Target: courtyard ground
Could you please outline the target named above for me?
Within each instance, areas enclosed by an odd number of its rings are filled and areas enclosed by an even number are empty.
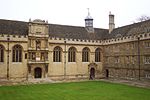
[[[44,84],[38,84],[22,85],[4,86],[0,86],[0,100],[150,100],[150,89],[132,86],[121,84],[116,83],[104,82],[105,80],[103,81],[93,81],[75,82],[62,83]]]
[[[149,88],[150,90],[150,80],[132,80],[118,79],[111,78],[107,79],[101,79],[101,81],[103,81],[113,83],[119,83],[128,85],[133,86],[140,87]]]

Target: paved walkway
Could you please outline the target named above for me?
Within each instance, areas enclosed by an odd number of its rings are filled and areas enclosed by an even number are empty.
[[[86,81],[90,81],[88,80],[69,80],[59,81],[55,81],[44,79],[45,80],[42,79],[38,79],[40,80],[35,80],[23,81],[17,82],[5,80],[0,80],[0,86],[7,85],[15,85],[20,84],[24,85],[31,84],[35,84],[48,83],[52,83],[67,82],[75,82]],[[145,81],[147,80],[142,81],[141,79],[141,81],[137,80],[128,80],[114,79],[102,79],[98,80],[95,81],[102,81],[114,83],[119,83],[133,86],[140,87],[149,88],[150,90],[150,80]]]
[[[114,83],[119,83],[133,86],[140,87],[149,88],[150,90],[150,80],[128,80],[114,79],[101,79],[101,81],[109,82]]]

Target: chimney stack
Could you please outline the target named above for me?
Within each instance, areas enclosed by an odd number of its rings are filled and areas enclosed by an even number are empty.
[[[112,15],[110,11],[109,16],[109,33],[111,33],[115,27],[114,20],[114,16],[113,13]]]

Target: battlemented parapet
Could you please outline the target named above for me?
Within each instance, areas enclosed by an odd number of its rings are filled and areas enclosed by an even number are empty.
[[[25,42],[29,41],[28,40],[28,36],[26,35],[11,35],[5,34],[1,34],[0,36],[0,40],[3,41],[9,41],[7,40],[12,41]]]
[[[150,32],[148,33],[146,33],[133,36],[134,35],[121,37],[119,38],[115,38],[104,40],[103,41],[103,45],[107,45],[111,44],[122,43],[128,42],[137,41],[139,37],[140,40],[143,40],[150,39]]]
[[[95,40],[81,39],[76,39],[64,38],[50,37],[49,38],[49,43],[64,43],[66,40],[66,43],[71,44],[78,44],[91,45],[103,45],[103,41],[101,40]]]

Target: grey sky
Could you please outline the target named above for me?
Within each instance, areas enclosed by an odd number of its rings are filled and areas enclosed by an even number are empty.
[[[30,17],[32,19],[37,19],[48,20],[50,24],[51,23],[56,24],[71,25],[80,26],[84,26],[84,19],[87,15],[87,8],[90,8],[90,13],[94,20],[94,27],[103,28],[108,28],[108,15],[110,10],[115,16],[115,21],[116,27],[118,27],[133,23],[136,19],[142,15],[145,15],[150,16],[150,0],[0,0],[0,19],[18,20],[23,21],[28,21]]]

